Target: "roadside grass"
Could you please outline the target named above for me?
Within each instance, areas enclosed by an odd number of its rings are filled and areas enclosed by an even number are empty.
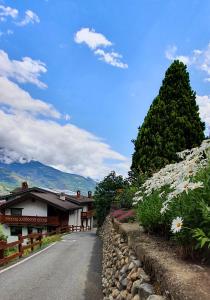
[[[50,244],[61,240],[62,235],[61,234],[57,234],[55,235],[46,237],[42,239],[42,243],[40,248],[40,245],[38,245],[34,246],[34,250],[32,252],[30,248],[25,250],[24,251],[23,257],[25,257],[32,253],[38,252],[38,251],[43,249],[49,245]]]
[[[63,235],[61,234],[55,234],[57,235],[48,236],[43,238],[42,241],[41,247],[38,245],[34,246],[34,250],[32,252],[30,248],[25,250],[24,249],[23,257],[26,257],[31,254],[39,251],[45,248],[50,244],[55,242],[60,241]],[[17,252],[18,252],[18,246],[15,246],[15,247],[5,250],[5,256],[9,256]],[[11,261],[13,262],[18,260],[18,258]],[[29,242],[30,244],[30,241]]]

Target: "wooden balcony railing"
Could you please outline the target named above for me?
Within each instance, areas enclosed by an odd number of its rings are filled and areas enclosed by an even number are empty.
[[[90,218],[94,215],[94,211],[90,210],[92,211],[82,212],[81,213],[81,219],[85,219]]]
[[[22,216],[4,215],[0,215],[0,223],[8,224],[13,225],[43,225],[43,226],[47,225],[54,226],[60,226],[59,219],[58,217],[51,216],[53,217],[48,217],[30,216]]]

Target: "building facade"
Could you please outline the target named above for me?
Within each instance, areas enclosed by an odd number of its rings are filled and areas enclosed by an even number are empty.
[[[83,196],[78,190],[76,195],[68,195],[63,193],[59,193],[35,187],[29,188],[23,184],[21,189],[17,189],[12,193],[1,198],[0,213],[0,225],[1,223],[5,234],[8,238],[8,242],[17,240],[19,234],[26,235],[35,232],[43,232],[52,231],[62,227],[70,225],[79,226],[90,226],[91,229],[93,225],[93,199],[91,194],[89,191],[88,196]]]

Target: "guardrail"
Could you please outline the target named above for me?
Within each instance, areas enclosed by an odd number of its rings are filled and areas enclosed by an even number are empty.
[[[42,243],[43,236],[44,237],[51,236],[56,234],[60,234],[72,232],[87,231],[91,230],[90,226],[85,227],[83,226],[77,226],[71,225],[69,226],[61,227],[56,230],[51,232],[41,233],[34,233],[23,236],[21,235],[18,236],[18,240],[13,242],[7,243],[6,241],[0,240],[0,266],[1,266],[9,262],[14,259],[19,257],[20,259],[23,255],[25,250],[30,248],[32,253],[34,251],[34,247],[39,245],[41,249]],[[17,252],[14,253],[10,255],[6,256],[5,252],[7,252],[4,250],[10,249],[15,247],[17,247]],[[24,240],[27,240],[27,244],[24,243]]]

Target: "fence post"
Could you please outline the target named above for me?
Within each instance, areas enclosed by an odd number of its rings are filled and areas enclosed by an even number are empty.
[[[2,240],[0,240],[0,259],[3,259],[4,257],[4,250],[7,243],[6,241]]]
[[[34,250],[33,243],[34,238],[32,237],[30,238],[31,246],[31,252],[35,251]]]
[[[42,240],[43,236],[41,232],[39,238],[40,245],[40,249],[42,245]]]
[[[23,254],[23,249],[22,242],[23,244],[23,239],[21,234],[19,234],[18,237],[18,239],[20,243],[18,244],[18,248],[19,254],[20,252],[19,258],[21,258]]]

